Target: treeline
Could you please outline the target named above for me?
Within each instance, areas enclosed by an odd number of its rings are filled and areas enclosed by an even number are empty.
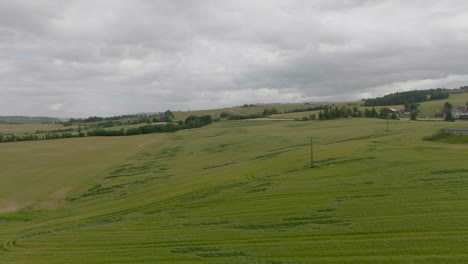
[[[103,119],[103,121],[99,123],[95,124],[91,124],[88,126],[99,128],[107,128],[117,126],[133,125],[137,124],[148,123],[164,121],[164,122],[168,122],[172,121],[172,118],[168,117],[168,118],[163,119],[159,117],[147,117],[142,116],[129,120],[125,121],[113,120],[107,120]],[[62,124],[65,126],[70,126],[77,123],[80,124],[85,121],[81,120],[74,120],[72,119],[68,122]],[[100,122],[98,121],[92,121],[95,122]],[[88,127],[87,125],[84,127]],[[85,124],[87,123],[86,121]]]
[[[435,89],[402,92],[393,93],[380,97],[365,100],[364,106],[381,106],[398,105],[414,103],[418,103],[426,101],[435,100],[445,99],[449,97],[449,94],[446,89],[440,88]]]
[[[324,110],[325,108],[326,107],[321,105],[319,106],[305,108],[295,109],[283,112],[286,113],[291,113],[302,112],[313,111]]]
[[[391,118],[396,119],[399,115],[396,113],[389,113],[387,108],[383,107],[377,110],[373,106],[372,109],[366,109],[363,111],[358,109],[358,107],[354,107],[350,108],[345,106],[340,107],[334,106],[328,106],[324,106],[324,111],[319,111],[318,118],[314,113],[308,117],[297,118],[294,120],[298,121],[319,120],[330,120],[342,118],[351,118],[349,117],[358,118],[384,118],[382,119]]]
[[[70,126],[76,123],[87,123],[107,121],[99,124],[99,126],[108,127],[124,125],[125,122],[117,121],[123,119],[133,119],[126,122],[128,124],[137,124],[144,123],[159,122],[162,118],[166,122],[172,121],[174,117],[173,113],[169,110],[152,116],[130,115],[124,115],[108,117],[102,117],[94,116],[83,119],[79,118],[74,120],[73,118],[66,122],[62,123],[65,126]]]
[[[281,112],[279,111],[275,108],[264,109],[263,112],[260,112],[253,114],[236,115],[232,113],[227,112],[223,112],[220,114],[220,118],[226,118],[229,120],[241,120],[245,119],[264,118],[274,114],[289,113],[302,112],[313,111],[322,110],[326,107],[321,105],[317,106],[305,108],[299,108],[287,111]]]
[[[369,118],[386,118],[388,113],[388,109],[386,108],[380,108],[378,112],[377,111],[373,106],[372,109],[365,109],[364,113],[364,117]]]
[[[13,142],[26,141],[45,140],[56,139],[65,138],[69,138],[83,136],[82,132],[78,134],[66,133],[56,133],[54,132],[52,133],[49,132],[43,135],[31,134],[29,134],[18,136],[14,135],[14,133],[6,134],[0,133],[0,143]]]
[[[72,128],[65,128],[67,129],[63,129],[49,130],[36,130],[35,134],[51,133],[55,133],[70,132],[75,130]]]
[[[187,117],[185,121],[180,121],[176,124],[177,123],[172,123],[149,125],[142,126],[140,127],[132,128],[125,130],[123,128],[119,130],[110,130],[98,129],[87,132],[87,136],[125,136],[146,134],[157,133],[171,132],[175,132],[180,130],[187,129],[202,127],[211,123],[212,123],[212,119],[210,115],[200,116],[191,116]]]
[[[209,124],[213,121],[210,115],[203,116],[190,116],[183,121],[179,121],[178,123],[172,123],[149,125],[134,128],[130,128],[126,130],[122,128],[119,130],[113,130],[97,129],[89,131],[86,134],[81,132],[80,127],[78,130],[78,134],[73,134],[69,132],[59,133],[51,133],[49,132],[44,135],[30,134],[19,136],[14,135],[13,133],[7,134],[0,133],[0,143],[5,142],[30,141],[39,140],[45,140],[76,137],[95,136],[125,136],[145,134],[155,133],[174,132],[179,130],[203,127]]]
[[[344,106],[340,107],[334,106],[330,106],[326,105],[323,109],[323,113],[322,111],[319,112],[318,117],[319,120],[328,120],[342,118],[355,117],[359,117],[363,116],[363,113],[356,107],[351,108]]]
[[[61,123],[65,126],[70,126],[74,124],[75,123],[83,123],[81,122],[87,123],[94,122],[109,121],[118,120],[126,118],[133,118],[138,117],[135,115],[123,115],[119,116],[105,117],[100,117],[94,116],[83,119],[79,118],[77,119],[71,118],[69,121]]]
[[[263,118],[274,114],[278,114],[279,113],[277,109],[275,108],[272,108],[268,109],[264,109],[263,112],[261,112],[254,114],[239,115],[235,115],[231,113],[224,112],[220,114],[220,117],[223,118],[227,118],[230,120],[241,120],[246,119]]]

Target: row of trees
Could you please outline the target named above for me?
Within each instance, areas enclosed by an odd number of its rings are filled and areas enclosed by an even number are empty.
[[[66,128],[64,129],[48,130],[47,131],[43,130],[36,130],[35,134],[53,133],[54,133],[71,132],[75,130],[72,128]]]
[[[134,128],[130,128],[126,130],[122,128],[119,130],[112,130],[98,129],[87,131],[86,134],[81,132],[81,127],[78,128],[78,134],[72,134],[71,132],[57,133],[51,133],[49,132],[43,135],[33,134],[29,134],[21,136],[15,136],[13,133],[7,134],[0,133],[0,142],[32,141],[35,140],[45,140],[76,137],[95,136],[125,136],[145,134],[155,133],[172,132],[184,129],[188,129],[202,127],[212,123],[212,119],[210,115],[206,115],[204,116],[190,116],[185,119],[185,121],[180,121],[177,123],[171,123],[151,125],[147,125]]]
[[[322,111],[319,112],[318,117],[319,120],[325,120],[336,119],[344,117],[359,117],[363,116],[363,113],[356,107],[350,108],[346,106],[339,107],[326,105],[323,109],[323,113]]]
[[[318,120],[328,120],[342,118],[354,117],[377,118],[381,118],[385,119],[389,117],[395,119],[398,117],[398,114],[389,112],[389,108],[383,107],[379,108],[377,111],[375,107],[370,108],[372,109],[365,108],[364,112],[358,109],[358,107],[349,108],[345,106],[340,107],[328,106],[324,106],[324,112],[320,111],[318,115]],[[415,120],[419,111],[417,110],[420,104],[410,104],[406,106],[411,110],[411,119]],[[316,120],[316,115],[310,115],[309,118],[306,117],[299,120]]]
[[[287,111],[281,112],[279,112],[276,108],[264,109],[263,112],[256,113],[254,114],[236,115],[232,113],[227,112],[223,112],[220,114],[220,118],[226,118],[230,120],[237,120],[246,119],[261,118],[269,116],[275,114],[284,113],[288,113],[303,112],[321,110],[325,109],[325,106],[321,105],[319,106],[310,107],[304,108],[299,108]]]
[[[83,133],[75,134],[69,133],[71,132],[65,133],[54,133],[49,132],[43,135],[33,134],[28,134],[20,136],[16,136],[14,133],[6,134],[0,133],[0,143],[5,142],[12,142],[25,141],[46,140],[54,139],[67,138],[82,136],[84,136],[84,134]]]
[[[156,133],[171,132],[175,132],[179,130],[186,129],[196,128],[204,126],[212,123],[212,119],[210,115],[206,115],[204,116],[190,116],[185,119],[185,121],[179,121],[177,124],[173,123],[160,124],[152,125],[147,125],[139,127],[127,129],[126,132],[123,128],[119,130],[109,130],[99,129],[87,132],[87,136],[126,136],[135,135]]]
[[[449,98],[449,94],[446,89],[440,88],[436,88],[438,89],[424,90],[412,91],[392,93],[384,96],[365,100],[364,106],[380,106],[397,105],[414,103],[418,103],[430,100],[437,100]]]
[[[325,106],[321,105],[319,106],[305,108],[295,109],[287,111],[286,111],[283,113],[288,113],[303,112],[311,111],[324,110]]]
[[[77,123],[88,123],[95,122],[108,121],[98,125],[104,127],[120,126],[125,124],[117,120],[126,119],[133,119],[126,122],[128,124],[137,124],[144,123],[159,122],[162,118],[167,122],[171,122],[174,118],[173,113],[169,110],[166,111],[153,116],[130,115],[126,115],[107,117],[100,117],[94,116],[83,119],[79,118],[80,119],[71,119],[67,122],[62,123],[65,126],[70,126]]]
[[[241,115],[235,115],[231,113],[225,112],[221,113],[220,117],[223,118],[227,118],[230,120],[240,120],[244,119],[263,118],[274,114],[278,114],[279,112],[276,108],[272,108],[268,109],[267,108],[260,112],[255,114]]]

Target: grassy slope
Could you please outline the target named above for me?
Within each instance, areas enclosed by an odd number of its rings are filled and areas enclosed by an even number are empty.
[[[199,115],[197,116],[206,115],[210,115],[215,118],[219,116],[222,112],[226,112],[231,113],[235,115],[244,115],[260,113],[265,109],[269,109],[274,108],[280,112],[289,111],[296,109],[303,109],[316,106],[321,104],[314,105],[306,104],[286,104],[282,105],[275,105],[267,107],[238,107],[218,109],[206,110],[200,110],[188,112],[174,112],[175,119],[182,120],[186,118],[191,115]],[[353,104],[358,102],[349,102]],[[339,105],[346,103],[337,103]]]
[[[0,194],[0,212],[19,207],[29,206],[35,208],[53,208],[62,202],[64,197],[82,184],[88,184],[89,180],[95,179],[106,168],[118,165],[132,154],[140,150],[140,146],[161,140],[157,138],[139,137],[107,138],[103,140],[95,137],[85,138],[63,139],[32,142],[3,143],[0,149],[2,164],[4,164],[0,170],[0,177],[3,182]]]
[[[420,112],[419,116],[422,117],[431,116],[429,117],[434,117],[434,114],[442,112],[443,106],[446,101],[450,102],[456,108],[461,107],[465,107],[468,100],[468,92],[463,94],[456,94],[452,95],[447,99],[441,100],[429,101],[421,103],[419,108]],[[282,114],[278,114],[270,116],[272,118],[297,118],[308,117],[312,114],[316,114],[317,117],[319,111],[311,111],[307,112],[303,112]],[[404,107],[402,105],[396,105],[392,106],[386,106],[394,108],[398,110]],[[359,109],[363,111],[367,108],[372,110],[372,107],[359,107]],[[377,111],[382,107],[374,107]]]
[[[63,130],[72,128],[74,131],[65,131],[74,135],[78,135],[78,130],[79,126],[77,124],[70,126],[64,126],[60,124],[0,124],[0,133],[7,135],[12,133],[16,136],[23,136],[29,134],[35,134],[41,137],[48,133],[52,133],[53,130]],[[147,123],[132,124],[128,124],[124,123],[122,126],[118,126],[108,127],[103,128],[102,126],[98,129],[113,130],[118,130],[122,129],[126,130],[132,128],[148,125]],[[81,130],[84,134],[88,131],[95,130],[97,122],[91,123],[82,123]],[[34,133],[38,130],[41,130],[42,132],[38,134]],[[64,133],[62,132],[55,132],[58,133]]]
[[[261,112],[266,108],[275,108],[280,112],[289,111],[294,109],[298,109],[311,107],[315,105],[295,104],[289,105],[278,105],[270,107],[240,107],[206,110],[201,110],[189,112],[174,112],[176,120],[183,120],[190,115],[211,115],[214,117],[218,117],[223,112],[232,113],[238,115],[249,114],[253,114]],[[424,117],[429,116],[433,117],[435,113],[441,112],[443,108],[443,104],[448,101],[452,103],[454,107],[465,107],[468,100],[468,93],[463,94],[458,94],[450,95],[449,99],[430,101],[422,103],[419,109],[420,111],[420,117]],[[307,112],[302,112],[272,115],[270,118],[275,118],[292,119],[296,118],[309,117],[309,115],[314,114],[318,115],[318,111],[311,111]],[[327,103],[332,104],[339,106],[346,105],[350,107],[362,105],[362,102],[358,101],[352,101],[354,102],[334,103]],[[403,105],[395,105],[393,106],[387,106],[397,109],[403,108]],[[372,107],[364,107],[360,106],[359,109],[363,111],[367,108],[372,110]],[[377,110],[381,107],[375,107]]]
[[[10,168],[1,170],[0,200],[24,204],[53,199],[65,203],[61,208],[49,211],[29,209],[0,214],[0,220],[7,220],[0,227],[0,262],[23,263],[340,263],[468,263],[468,195],[468,169],[466,165],[467,146],[423,141],[422,137],[446,126],[459,126],[463,124],[390,121],[391,132],[385,132],[385,120],[355,119],[315,122],[220,122],[200,129],[180,131],[176,133],[117,138],[83,138],[55,141],[11,143],[1,145],[0,157],[9,157]],[[315,138],[316,168],[310,170],[308,139],[312,134]],[[73,174],[68,178],[56,176],[52,168],[58,173],[65,171]],[[65,187],[70,189],[62,196],[52,194]],[[64,198],[75,198],[73,202],[64,202]]]
[[[27,134],[27,133],[32,134],[39,130],[49,131],[59,129],[65,129],[70,127],[64,127],[63,125],[55,124],[0,124],[0,133],[7,134],[13,133],[17,136],[19,136]]]
[[[466,106],[466,102],[468,102],[468,93],[463,93],[465,94],[455,94],[451,95],[448,99],[432,101],[429,101],[421,104],[420,109],[420,110],[424,117],[426,115],[434,116],[435,113],[439,113],[442,112],[443,107],[444,103],[448,101],[449,102],[456,108],[460,107],[464,107]]]

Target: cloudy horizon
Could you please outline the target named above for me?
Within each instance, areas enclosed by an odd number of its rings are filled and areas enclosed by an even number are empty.
[[[380,1],[358,0],[322,1],[219,1],[80,0],[62,1],[58,0],[14,1],[0,0],[0,115],[15,115],[69,117],[106,116],[167,110],[210,109],[253,103],[292,103],[328,101],[347,101],[384,95],[392,92],[443,87],[454,88],[468,84],[468,62],[465,51],[468,44],[468,2],[459,0],[445,1]]]

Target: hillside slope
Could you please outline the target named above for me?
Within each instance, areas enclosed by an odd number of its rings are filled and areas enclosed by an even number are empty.
[[[461,126],[457,123],[412,123],[390,120],[390,132],[385,132],[386,120],[370,119],[355,119],[318,122],[218,122],[204,128],[180,131],[176,133],[114,138],[78,138],[73,140],[11,143],[3,143],[0,153],[11,165],[1,171],[0,199],[3,203],[0,214],[0,263],[464,263],[468,262],[468,169],[466,165],[468,146],[421,141],[422,137],[448,125]],[[314,136],[315,169],[309,166],[309,136]],[[20,210],[5,210],[5,200],[25,207]],[[57,206],[53,208],[45,206],[44,201],[53,201]]]
[[[44,122],[49,122],[53,123],[56,122],[60,122],[61,120],[57,118],[47,117],[42,117],[38,116],[34,117],[24,116],[0,116],[0,123],[5,123],[26,124],[40,124]]]

